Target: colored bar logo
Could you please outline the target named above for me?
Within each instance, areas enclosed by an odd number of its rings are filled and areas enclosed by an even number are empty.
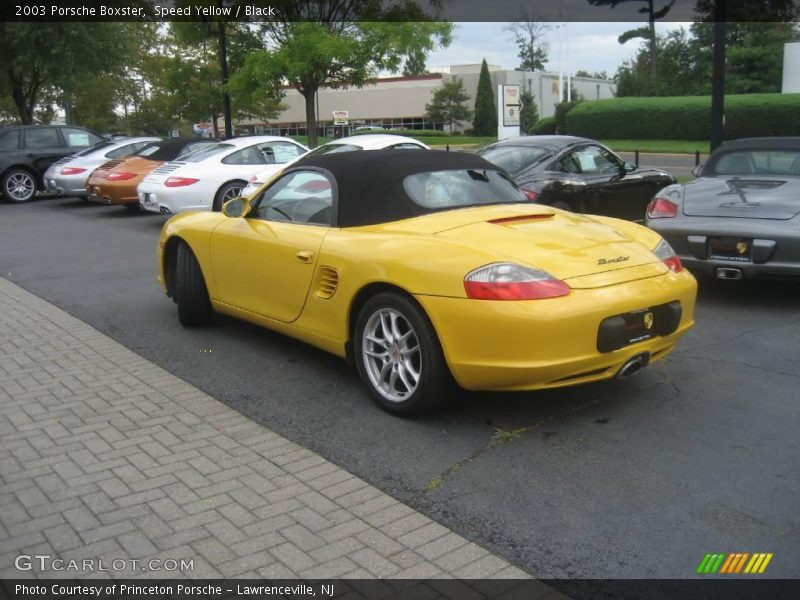
[[[773,557],[773,553],[707,553],[697,568],[697,574],[762,574]]]

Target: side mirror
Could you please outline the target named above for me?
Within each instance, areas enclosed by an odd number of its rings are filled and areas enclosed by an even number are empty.
[[[632,163],[627,161],[623,163],[623,168],[624,172],[629,173],[635,171],[637,167]]]
[[[692,175],[696,177],[699,177],[701,172],[704,167],[705,163],[703,162],[704,163],[700,163],[694,167],[691,171]]]
[[[238,197],[230,200],[223,205],[222,212],[227,217],[233,218],[246,217],[250,210],[250,203],[248,198]]]

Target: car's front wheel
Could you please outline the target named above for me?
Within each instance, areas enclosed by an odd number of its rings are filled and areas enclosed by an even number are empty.
[[[399,293],[391,292],[382,292],[369,299],[359,313],[355,327],[354,356],[359,374],[380,406],[392,414],[407,416],[429,412],[445,404],[451,397],[455,385],[446,362],[438,339],[432,325],[422,309],[411,299]]]
[[[179,321],[183,325],[188,327],[205,325],[210,322],[212,315],[212,310],[205,281],[199,264],[190,247],[185,243],[181,243],[177,249],[175,290]]]
[[[2,194],[11,201],[17,203],[22,203],[30,201],[36,193],[37,189],[36,181],[33,175],[29,172],[23,169],[12,169],[3,176],[2,183]]]

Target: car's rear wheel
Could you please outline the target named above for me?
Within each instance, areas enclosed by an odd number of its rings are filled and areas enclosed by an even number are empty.
[[[36,193],[37,189],[36,181],[33,175],[29,172],[23,169],[12,169],[5,174],[2,179],[2,194],[11,201],[17,203],[22,203],[30,201]]]
[[[223,185],[218,191],[215,197],[212,208],[213,211],[218,212],[222,211],[222,206],[228,201],[239,196],[247,183],[243,181],[232,181]]]
[[[181,324],[188,327],[206,325],[211,321],[212,310],[205,281],[199,263],[189,246],[185,243],[181,243],[177,249],[176,282],[176,300],[178,307],[178,316]]]
[[[432,325],[422,309],[411,299],[399,293],[391,292],[382,292],[369,299],[360,311],[356,323],[354,341],[354,357],[360,377],[369,389],[373,397],[382,408],[396,415],[407,416],[429,412],[443,405],[451,398],[455,385],[446,362],[438,339]]]

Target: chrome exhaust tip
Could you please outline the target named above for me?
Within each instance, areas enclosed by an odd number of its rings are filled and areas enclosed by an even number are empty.
[[[161,206],[160,209],[161,214],[171,214],[171,211],[166,207]]]
[[[636,374],[649,364],[650,357],[649,353],[643,353],[634,356],[627,360],[619,370],[616,375],[616,379],[624,379]]]
[[[732,280],[738,280],[742,279],[743,275],[742,270],[737,268],[717,268],[715,272],[715,276],[719,279]]]

